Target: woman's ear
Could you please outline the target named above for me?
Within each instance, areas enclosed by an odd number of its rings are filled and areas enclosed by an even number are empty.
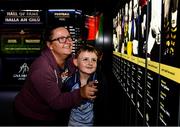
[[[47,45],[51,51],[53,49],[50,42],[47,42]]]
[[[74,58],[73,61],[74,64],[77,68],[77,58]]]

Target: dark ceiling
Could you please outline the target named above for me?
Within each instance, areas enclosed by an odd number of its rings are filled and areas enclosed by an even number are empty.
[[[26,9],[24,8],[30,9],[45,8],[43,9],[50,8],[55,8],[68,9],[72,9],[72,8],[76,9],[80,9],[86,12],[87,14],[88,12],[90,13],[98,11],[104,11],[104,10],[112,12],[118,7],[124,4],[127,0],[0,0],[0,8],[7,9]]]

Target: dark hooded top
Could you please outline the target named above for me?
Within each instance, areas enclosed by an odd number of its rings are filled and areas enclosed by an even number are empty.
[[[68,69],[68,76],[75,72],[75,67],[72,62],[72,57],[67,59],[65,66],[65,69],[59,68],[56,62],[54,57],[49,48],[45,47],[42,51],[40,57],[37,58],[32,64],[24,85],[23,86],[21,90],[16,97],[14,102],[16,111],[27,117],[38,120],[55,120],[60,112],[57,111],[59,111],[69,109],[76,105],[81,104],[80,103],[82,99],[80,95],[80,90],[78,89],[71,92],[63,92],[61,88],[62,88],[62,80],[61,75],[65,70],[67,71]]]

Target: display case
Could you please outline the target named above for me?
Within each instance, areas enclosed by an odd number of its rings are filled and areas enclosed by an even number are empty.
[[[179,62],[176,57],[180,54],[179,49],[179,44],[177,43],[179,39],[179,26],[177,22],[179,21],[179,0],[168,0],[164,1],[160,0],[134,0],[130,0],[125,3],[123,7],[119,7],[113,19],[113,43],[114,47],[113,58],[113,72],[114,76],[118,81],[116,88],[121,86],[125,92],[127,96],[127,102],[131,102],[133,107],[135,107],[136,119],[132,122],[136,125],[157,126],[175,126],[179,125],[179,96],[180,92],[179,85],[180,81],[178,77],[180,74]],[[130,106],[129,110],[130,112],[132,108]]]

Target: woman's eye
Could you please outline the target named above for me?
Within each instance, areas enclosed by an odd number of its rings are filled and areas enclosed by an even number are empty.
[[[64,42],[66,38],[64,37],[63,37],[59,39],[61,41],[59,42]]]

